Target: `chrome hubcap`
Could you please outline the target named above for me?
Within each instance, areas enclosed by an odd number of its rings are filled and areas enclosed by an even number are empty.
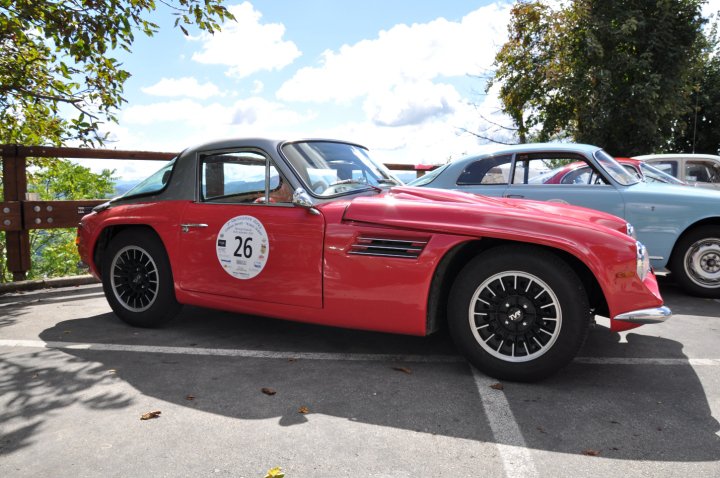
[[[550,287],[538,277],[524,272],[509,271],[496,274],[484,281],[476,290],[469,305],[468,316],[472,332],[479,345],[492,356],[508,362],[523,362],[535,359],[547,352],[557,340],[561,329],[562,315],[559,301]]]
[[[158,273],[156,265],[151,256],[143,249],[138,246],[126,246],[117,253],[113,259],[111,266],[111,285],[114,296],[122,306],[133,312],[142,312],[151,307],[157,297],[158,291]]]
[[[696,284],[702,287],[709,288],[715,288],[720,287],[720,238],[705,238],[693,244],[688,250],[685,255],[684,262],[686,271],[689,278]]]

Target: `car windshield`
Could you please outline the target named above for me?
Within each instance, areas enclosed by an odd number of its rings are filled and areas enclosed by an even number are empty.
[[[385,166],[371,158],[365,148],[356,145],[338,142],[326,141],[303,141],[284,144],[281,149],[283,154],[288,160],[306,186],[309,192],[316,197],[329,197],[357,192],[361,190],[373,189],[403,184],[394,177]]]
[[[641,163],[640,168],[643,173],[646,182],[658,182],[672,184],[685,185],[686,183],[650,165],[645,163]]]
[[[124,194],[121,197],[144,195],[157,193],[164,189],[168,182],[174,165],[176,161],[176,158],[169,162],[156,172],[146,179],[129,190]]]
[[[630,173],[624,168],[611,156],[603,150],[599,150],[594,153],[594,156],[601,168],[613,179],[621,185],[626,186],[638,183],[639,179],[634,175]]]

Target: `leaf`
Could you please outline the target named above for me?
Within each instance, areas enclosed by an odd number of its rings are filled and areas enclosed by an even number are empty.
[[[596,450],[591,449],[587,449],[583,451],[582,454],[588,456],[599,456],[600,454],[600,452]]]
[[[412,374],[412,370],[406,367],[392,367],[392,369],[398,371],[402,372],[406,374]]]
[[[308,414],[309,412],[309,408],[305,406],[301,406],[298,411],[298,413],[303,414]]]
[[[285,476],[284,471],[283,473],[281,467],[274,467],[274,468],[269,469],[264,478],[284,478]]]
[[[195,396],[194,395],[188,394],[185,398],[186,400],[191,401],[195,399]]]
[[[490,384],[490,388],[497,390],[504,390],[504,387],[502,383],[496,383],[491,385]]]
[[[148,420],[152,419],[159,418],[161,411],[151,411],[153,412],[148,412],[143,414],[140,419],[143,420]]]
[[[276,394],[276,390],[273,389],[268,387],[264,387],[260,390],[265,394],[271,396]]]

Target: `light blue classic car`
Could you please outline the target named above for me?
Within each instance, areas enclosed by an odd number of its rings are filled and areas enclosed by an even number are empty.
[[[538,143],[512,146],[486,154],[463,158],[444,165],[413,181],[409,185],[457,190],[490,196],[562,202],[605,211],[621,217],[634,226],[637,237],[648,249],[653,267],[659,272],[671,272],[676,281],[689,293],[707,297],[720,297],[720,191],[666,184],[644,182],[621,166],[616,160],[599,147],[579,144]],[[585,162],[584,174],[560,175],[554,173],[577,162]],[[557,180],[561,176],[573,180]]]

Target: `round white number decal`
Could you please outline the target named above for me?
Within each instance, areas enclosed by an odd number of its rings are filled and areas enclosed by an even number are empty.
[[[269,252],[269,240],[265,229],[261,222],[254,217],[245,215],[235,217],[226,222],[221,229],[217,239],[216,248],[218,260],[225,271],[232,276],[239,279],[250,279],[258,275],[266,265]]]

